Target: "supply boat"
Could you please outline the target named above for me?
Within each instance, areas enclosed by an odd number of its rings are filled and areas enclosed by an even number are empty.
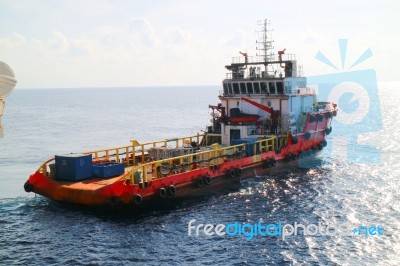
[[[289,167],[289,162],[297,159],[299,155],[323,149],[327,144],[325,137],[332,131],[331,122],[337,111],[336,104],[328,102],[317,102],[315,90],[306,86],[307,82],[299,69],[294,55],[279,51],[277,55],[273,53],[269,21],[265,20],[258,23],[261,29],[259,33],[258,49],[262,52],[256,56],[249,56],[245,53],[233,58],[232,63],[225,66],[228,72],[222,83],[223,89],[219,96],[220,102],[216,105],[209,105],[212,116],[212,123],[202,134],[158,141],[142,143],[136,140],[131,140],[129,145],[75,154],[57,155],[43,163],[24,185],[25,191],[36,193],[56,201],[72,203],[89,206],[128,206],[139,209],[153,203],[168,202],[179,199],[216,193],[222,189],[238,186],[241,180],[259,175],[266,175],[274,171],[278,166]]]

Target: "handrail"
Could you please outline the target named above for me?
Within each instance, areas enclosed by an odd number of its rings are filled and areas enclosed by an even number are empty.
[[[165,147],[169,142],[175,141],[177,148],[181,140],[182,147],[188,139],[189,144],[195,140],[199,145],[200,141],[200,137],[204,137],[205,134],[201,134],[197,133],[196,135],[178,138],[169,139],[158,141],[148,142],[143,144],[139,144],[136,140],[131,140],[131,145],[121,146],[106,149],[102,149],[84,152],[80,152],[83,154],[92,154],[92,160],[100,162],[104,160],[105,162],[114,161],[119,162],[123,161],[126,166],[135,165],[136,161],[136,156],[141,156],[141,162],[144,163],[146,153],[148,148],[155,147],[159,144],[164,144]],[[55,157],[52,157],[40,165],[37,171],[45,174],[47,173],[47,168],[50,162],[55,160]],[[136,150],[137,147],[141,147],[141,149]],[[150,146],[152,147],[145,147]]]
[[[104,159],[107,161],[114,159],[119,162],[121,157],[121,155],[125,155],[130,153],[129,150],[133,147],[129,145],[127,146],[122,146],[106,149],[83,152],[80,153],[84,154],[92,154],[92,160]],[[46,161],[36,170],[42,173],[46,173],[47,169],[47,167],[50,162],[55,160],[55,156]],[[115,153],[110,153],[115,150]],[[129,159],[127,159],[128,163],[129,165]],[[121,153],[120,150],[124,150]],[[104,155],[101,154],[104,153]]]
[[[276,63],[284,61],[295,61],[296,59],[296,55],[294,54],[284,54],[282,59],[280,60],[279,61],[279,56],[277,55],[268,56],[268,60],[266,61],[269,62]],[[265,63],[266,62],[265,58],[267,58],[263,55],[260,55],[256,56],[247,56],[247,64]],[[246,58],[242,56],[234,56],[236,57],[232,57],[232,64],[245,64],[246,62]]]
[[[53,157],[49,159],[40,165],[40,166],[37,170],[37,172],[39,172],[43,174],[45,174],[47,171],[47,167],[48,163],[56,159],[54,158],[56,157]]]
[[[130,179],[130,185],[144,182],[145,183],[149,182],[148,169],[150,169],[152,176],[156,170],[156,177],[161,178],[174,174],[204,167],[208,164],[213,165],[218,165],[224,162],[225,157],[235,157],[235,155],[242,154],[245,149],[248,145],[252,145],[254,155],[259,154],[256,152],[265,149],[265,151],[273,150],[275,145],[276,136],[275,136],[250,143],[246,143],[225,147],[221,147],[217,144],[213,144],[213,149],[205,151],[154,161],[141,164],[132,168]],[[139,178],[142,182],[135,180]],[[162,169],[165,173],[161,173]],[[127,177],[125,181],[129,180]],[[160,173],[163,176],[159,176]]]
[[[134,154],[136,151],[136,146],[137,147],[141,148],[137,150],[138,153],[141,153],[141,162],[143,165],[145,156],[146,146],[150,146],[146,149],[160,147],[167,147],[168,142],[175,142],[175,148],[182,147],[186,145],[190,145],[194,140],[195,139],[198,146],[200,143],[200,137],[204,137],[206,135],[197,133],[196,135],[188,136],[179,138],[175,138],[167,139],[159,141],[149,142],[141,144],[136,140],[131,140],[132,145]],[[133,161],[132,165],[136,165],[135,156],[133,156],[133,157]]]

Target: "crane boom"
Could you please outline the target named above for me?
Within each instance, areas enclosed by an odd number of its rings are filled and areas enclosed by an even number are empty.
[[[267,106],[265,106],[249,99],[244,97],[241,97],[240,101],[241,100],[247,102],[254,106],[258,107],[258,108],[267,112],[271,114],[272,114],[273,110],[273,109]]]

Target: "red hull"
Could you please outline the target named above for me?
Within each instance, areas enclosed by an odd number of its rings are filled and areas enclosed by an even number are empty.
[[[96,206],[122,204],[123,205],[141,205],[149,202],[174,198],[187,197],[205,194],[209,193],[217,187],[228,187],[242,178],[247,178],[254,177],[254,169],[261,174],[272,170],[266,168],[266,162],[272,158],[282,164],[289,159],[294,159],[302,152],[317,148],[321,149],[324,142],[325,132],[329,118],[325,118],[321,121],[317,121],[312,123],[307,123],[304,132],[312,131],[315,132],[309,135],[305,133],[298,134],[288,139],[288,144],[282,149],[278,151],[267,151],[251,156],[226,160],[217,166],[209,166],[160,178],[153,179],[149,182],[142,185],[126,182],[122,176],[104,180],[100,179],[92,179],[79,182],[64,182],[54,180],[44,175],[38,171],[31,176],[25,185],[25,189],[39,194],[56,201],[74,203],[89,206]],[[174,187],[174,191],[169,191],[170,186]],[[166,193],[159,192],[164,188]]]

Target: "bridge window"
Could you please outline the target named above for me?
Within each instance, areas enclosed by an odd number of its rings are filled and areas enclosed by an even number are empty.
[[[270,82],[268,83],[269,87],[269,92],[271,95],[275,95],[276,93],[276,91],[275,82]]]
[[[233,94],[232,85],[231,83],[228,83],[228,91],[229,95],[232,95]]]
[[[278,94],[284,94],[283,82],[278,82],[276,83],[277,89]]]
[[[268,92],[268,87],[266,82],[261,82],[261,93],[263,94],[267,94]]]
[[[253,83],[254,91],[255,94],[260,94],[260,87],[258,82],[254,82],[256,83]]]
[[[254,93],[253,90],[253,86],[251,82],[249,82],[245,85],[247,85],[247,90],[248,94],[253,94]]]
[[[234,94],[240,94],[239,88],[239,84],[237,83],[233,83],[233,88]]]
[[[224,94],[224,95],[228,95],[229,94],[228,85],[229,84],[225,83],[223,84]]]
[[[240,83],[240,90],[241,94],[246,94],[246,84],[244,83]]]

